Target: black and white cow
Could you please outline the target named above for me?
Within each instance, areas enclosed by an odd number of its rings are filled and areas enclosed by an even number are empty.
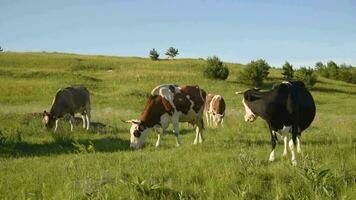
[[[314,101],[312,96],[305,86],[303,82],[297,81],[292,81],[288,82],[283,82],[280,84],[275,84],[270,91],[261,92],[255,89],[250,89],[244,92],[236,92],[236,94],[243,94],[244,96],[242,102],[245,108],[245,122],[252,122],[259,116],[265,120],[268,124],[271,136],[272,151],[269,158],[270,162],[275,160],[275,148],[277,140],[277,132],[281,133],[284,141],[284,149],[283,156],[287,155],[287,136],[285,133],[292,132],[292,138],[289,142],[289,147],[292,154],[292,164],[296,166],[297,162],[295,152],[295,144],[297,147],[298,154],[300,151],[300,142],[299,137],[301,136],[301,132],[308,128],[314,119],[316,110]]]
[[[54,125],[55,127],[54,131],[56,131],[58,127],[58,120],[64,116],[69,115],[70,119],[69,121],[71,126],[71,131],[73,131],[73,126],[75,118],[74,117],[75,113],[80,113],[82,116],[83,124],[83,128],[89,129],[90,123],[90,115],[91,111],[90,104],[90,95],[88,90],[84,87],[66,87],[68,88],[61,89],[57,91],[56,95],[53,100],[52,105],[50,112],[44,111],[43,116],[43,122],[47,128],[52,128]]]
[[[194,144],[203,142],[203,131],[204,127],[202,114],[203,112],[206,93],[197,86],[184,85],[180,86],[169,84],[165,85],[161,85],[152,90],[151,94],[145,107],[139,118],[139,119],[124,121],[132,124],[130,131],[131,136],[130,141],[130,147],[139,148],[143,146],[148,135],[150,129],[154,128],[158,133],[158,138],[156,143],[156,147],[159,147],[161,143],[161,135],[171,122],[173,125],[173,131],[176,136],[176,143],[178,147],[180,145],[179,126],[179,122],[187,122],[196,126],[196,137],[194,141]]]

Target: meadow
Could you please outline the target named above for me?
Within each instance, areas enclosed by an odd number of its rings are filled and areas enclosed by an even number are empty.
[[[271,148],[270,139],[266,123],[259,118],[253,123],[243,122],[244,111],[240,97],[234,92],[249,87],[238,82],[237,75],[244,65],[232,63],[227,63],[231,73],[226,81],[218,81],[205,78],[202,73],[206,63],[203,59],[183,59],[154,61],[144,58],[130,57],[91,56],[57,53],[25,53],[3,52],[0,56],[0,199],[299,199],[356,199],[356,85],[319,77],[318,82],[311,90],[318,110],[314,122],[302,135],[301,140],[302,153],[298,155],[298,167],[291,166],[289,151],[287,157],[282,157],[283,144],[280,140],[277,148],[277,159],[273,162],[267,162]],[[220,94],[225,98],[227,108],[224,127],[215,129],[207,127],[205,131],[205,141],[201,144],[193,145],[195,133],[191,127],[181,123],[182,144],[176,148],[171,126],[163,137],[162,145],[159,149],[155,149],[156,134],[152,130],[144,148],[139,150],[130,150],[129,145],[129,125],[120,121],[138,117],[144,107],[150,90],[161,83],[196,84],[209,93]],[[74,131],[70,132],[69,123],[65,120],[60,121],[58,132],[54,133],[43,127],[40,114],[45,110],[49,110],[56,91],[60,88],[75,85],[84,85],[91,91],[92,113],[92,121],[107,124],[104,128],[94,127],[87,131],[83,130],[80,124],[74,127]],[[269,89],[273,83],[281,82],[281,69],[271,69],[268,80],[263,84],[263,89]]]

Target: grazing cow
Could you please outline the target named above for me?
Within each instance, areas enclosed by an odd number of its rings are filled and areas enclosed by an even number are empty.
[[[206,93],[197,86],[184,85],[179,87],[176,85],[161,85],[152,90],[152,91],[145,108],[138,120],[129,120],[125,122],[132,124],[130,131],[131,137],[130,141],[131,141],[130,147],[139,148],[143,146],[148,135],[149,129],[154,128],[158,134],[158,138],[156,144],[157,148],[161,143],[161,136],[171,121],[173,125],[173,131],[176,137],[176,145],[180,146],[179,126],[179,122],[187,122],[196,126],[196,136],[193,144],[201,143],[203,140],[203,132],[204,126],[202,117]]]
[[[223,126],[224,117],[225,115],[225,111],[226,105],[223,97],[219,95],[208,94],[206,98],[205,106],[205,110],[206,118],[208,126],[215,127],[219,124],[222,126]]]
[[[297,152],[300,153],[300,142],[299,137],[301,136],[301,132],[308,128],[314,119],[316,110],[314,101],[312,96],[306,88],[303,82],[297,81],[292,81],[283,83],[274,85],[270,91],[262,92],[255,89],[251,89],[244,92],[237,92],[237,94],[243,94],[244,96],[242,103],[245,108],[245,122],[252,122],[259,116],[265,120],[268,124],[271,137],[272,151],[268,160],[273,161],[275,158],[275,148],[277,140],[277,133],[280,132],[284,142],[284,149],[283,156],[287,155],[287,137],[286,133],[291,132],[292,134],[292,138],[289,142],[289,147],[292,154],[292,163],[295,167],[297,163],[295,152],[295,146],[297,146]]]
[[[56,95],[53,100],[52,105],[50,112],[44,111],[43,116],[43,122],[47,128],[52,128],[54,125],[55,127],[54,131],[56,131],[58,127],[58,122],[59,118],[69,115],[71,120],[69,120],[71,127],[71,131],[73,131],[73,126],[75,119],[74,117],[75,113],[81,113],[83,122],[83,128],[89,129],[90,123],[90,114],[91,110],[90,105],[90,95],[88,90],[84,87],[66,87],[68,88],[61,89],[57,91]]]

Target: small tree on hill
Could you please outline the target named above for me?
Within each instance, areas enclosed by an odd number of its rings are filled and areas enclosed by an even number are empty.
[[[159,59],[159,55],[157,51],[155,49],[154,47],[151,51],[150,49],[149,56],[151,59],[151,60],[156,61]]]
[[[295,75],[296,79],[302,81],[306,86],[311,87],[317,82],[317,78],[315,74],[313,69],[311,68],[302,67],[298,70],[297,70]]]
[[[178,54],[178,49],[173,48],[175,47],[172,47],[168,48],[165,54],[165,56],[166,54],[169,58],[174,59],[174,57],[176,57],[179,53]]]
[[[339,78],[338,77],[338,69],[339,69],[338,65],[334,62],[333,61],[329,61],[327,64],[327,67],[326,68],[328,72],[328,78],[335,79]]]
[[[283,70],[282,74],[285,80],[289,80],[293,79],[294,72],[293,67],[290,63],[286,61],[282,68]]]
[[[4,51],[3,50],[1,46],[0,47],[0,52]]]
[[[208,78],[215,79],[225,80],[228,76],[229,74],[229,70],[217,56],[212,56],[214,57],[208,57],[207,60],[207,67],[204,72],[204,73]]]
[[[247,64],[240,74],[240,75],[239,79],[246,84],[251,85],[258,87],[262,84],[263,80],[266,79],[269,73],[269,69],[271,68],[268,63],[264,60],[262,59],[261,59],[254,61],[254,60]]]
[[[315,63],[315,69],[318,74],[324,77],[329,77],[329,75],[325,65],[323,63],[319,61],[320,62]]]

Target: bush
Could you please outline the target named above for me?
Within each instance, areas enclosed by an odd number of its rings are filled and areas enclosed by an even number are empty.
[[[173,59],[175,59],[173,58],[179,54],[178,52],[178,49],[176,49],[172,47],[169,48],[169,50],[168,48],[165,54],[166,55],[170,58]]]
[[[331,61],[330,60],[327,64],[326,68],[328,73],[327,79],[328,78],[330,78],[336,80],[338,79],[338,71],[339,67],[338,66],[335,62]]]
[[[303,81],[306,86],[311,87],[317,82],[317,79],[316,74],[315,74],[313,69],[309,68],[307,68],[303,67],[296,71],[295,77],[297,81],[298,80]]]
[[[293,67],[289,62],[285,62],[285,63],[282,67],[283,72],[282,73],[283,77],[285,80],[289,80],[293,79],[294,72]]]
[[[223,80],[227,79],[227,78],[229,74],[229,70],[223,63],[218,57],[214,56],[212,57],[208,57],[207,60],[207,67],[204,72],[207,77],[213,79],[218,79]]]
[[[262,59],[261,59],[254,61],[254,60],[247,64],[246,66],[240,74],[239,80],[240,79],[243,83],[250,85],[252,85],[258,87],[262,84],[264,79],[266,79],[269,73],[269,69],[271,68],[268,63],[264,60]]]
[[[151,59],[151,60],[156,61],[159,59],[159,55],[157,51],[155,49],[154,47],[151,51],[150,49],[149,56]]]

